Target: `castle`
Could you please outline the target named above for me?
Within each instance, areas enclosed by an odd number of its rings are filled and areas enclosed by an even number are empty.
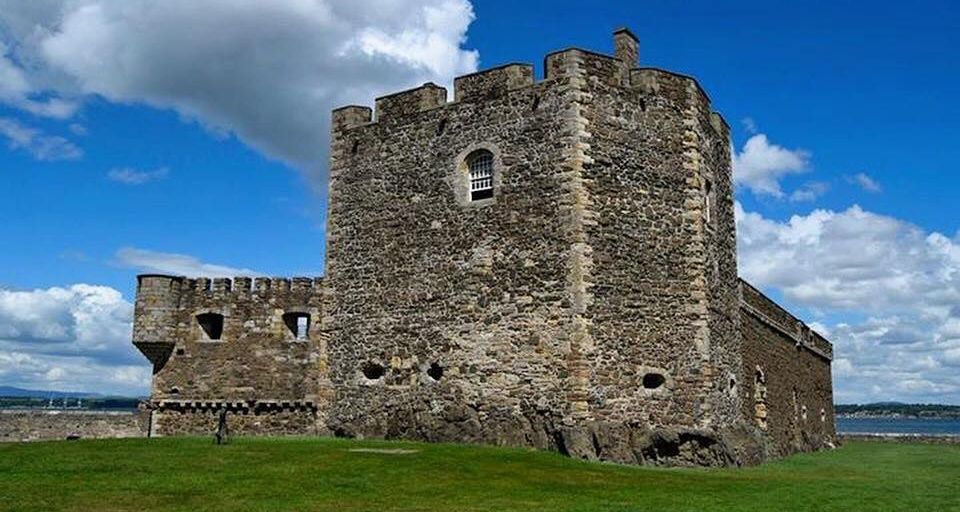
[[[223,410],[234,433],[322,435],[470,442],[551,449],[579,457],[630,463],[720,465],[753,463],[794,452],[831,446],[835,438],[829,342],[737,276],[730,130],[695,79],[659,69],[638,67],[639,40],[625,28],[614,33],[614,57],[572,47],[546,56],[543,80],[536,81],[531,64],[511,64],[455,78],[452,103],[445,89],[432,83],[376,99],[375,109],[350,105],[333,111],[325,278],[190,278],[161,275],[139,275],[133,342],[154,365],[151,397],[145,404],[151,435],[212,434]]]

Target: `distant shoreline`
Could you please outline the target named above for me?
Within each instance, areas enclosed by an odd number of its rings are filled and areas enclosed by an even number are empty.
[[[873,442],[904,443],[942,444],[951,445],[960,444],[960,435],[956,434],[910,434],[888,433],[881,434],[875,433],[846,433],[840,432],[837,436],[841,442],[862,441]]]
[[[839,419],[905,419],[928,420],[960,420],[960,415],[951,414],[941,415],[922,415],[898,413],[882,413],[860,412],[854,413],[839,413],[834,416]]]

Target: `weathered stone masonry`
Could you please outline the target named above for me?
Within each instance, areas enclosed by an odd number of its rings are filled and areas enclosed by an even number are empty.
[[[323,434],[487,443],[552,449],[585,458],[654,464],[734,464],[830,445],[834,439],[830,371],[831,345],[737,277],[729,129],[694,79],[662,70],[637,67],[639,45],[629,30],[615,32],[615,57],[572,48],[547,55],[544,80],[536,81],[530,64],[512,64],[456,78],[451,103],[444,88],[431,84],[376,99],[375,109],[352,105],[333,112],[326,278],[197,280],[166,276],[140,276],[134,340],[156,366],[151,401],[153,435],[212,432],[219,409],[228,408],[234,429],[246,433]],[[488,195],[473,195],[482,184],[471,166],[479,154],[493,167]],[[309,315],[309,333],[297,340],[296,316]],[[211,341],[208,329],[223,318],[221,339]]]

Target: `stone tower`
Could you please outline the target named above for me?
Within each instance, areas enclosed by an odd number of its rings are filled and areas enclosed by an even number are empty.
[[[142,275],[137,304],[137,344],[157,366],[153,398],[169,396],[169,388],[185,374],[166,375],[179,356],[156,356],[203,334],[204,313],[228,309],[235,340],[247,339],[247,349],[206,344],[193,369],[207,361],[240,361],[252,374],[230,377],[207,371],[192,394],[215,395],[227,406],[243,394],[249,432],[307,429],[323,434],[476,442],[555,449],[576,456],[628,462],[718,464],[741,463],[829,444],[833,436],[829,343],[737,277],[729,128],[694,78],[639,65],[639,43],[628,29],[614,32],[614,56],[573,48],[548,54],[539,82],[531,65],[515,63],[455,78],[453,95],[433,83],[376,99],[375,109],[353,105],[333,111],[326,276],[295,294],[292,283],[265,286]],[[175,420],[155,398],[154,408],[177,433],[208,424],[218,401],[205,409],[172,401]],[[298,345],[289,344],[289,313],[308,315],[311,331]],[[267,396],[293,403],[278,421],[258,404]],[[171,310],[164,305],[177,287],[193,290]],[[821,422],[807,421],[807,408],[820,410]],[[270,364],[249,365],[257,354]]]

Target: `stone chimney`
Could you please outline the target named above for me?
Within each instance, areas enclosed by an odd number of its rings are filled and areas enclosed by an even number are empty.
[[[624,27],[619,29],[614,32],[614,38],[615,54],[616,58],[622,61],[626,65],[628,69],[639,65],[639,40],[629,29]]]

